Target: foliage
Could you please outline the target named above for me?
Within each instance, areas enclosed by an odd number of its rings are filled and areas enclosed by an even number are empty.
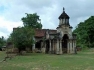
[[[0,39],[0,48],[2,48],[2,46],[6,45],[6,41],[4,37],[2,36]]]
[[[14,43],[15,47],[17,47],[19,49],[19,53],[21,50],[25,50],[26,47],[32,47],[33,42],[34,44],[33,38],[34,34],[34,30],[32,28],[28,27],[17,27],[19,28],[14,28],[12,35],[11,33],[12,41]]]
[[[12,44],[12,38],[10,33],[10,36],[7,38],[7,42],[11,42]]]
[[[22,27],[14,28],[13,31],[8,39],[9,43],[10,41],[14,43],[15,47],[17,47],[19,49],[19,53],[21,50],[25,50],[26,47],[32,48],[33,43],[34,45],[34,39],[33,41],[34,35],[34,29],[41,29],[42,27],[42,26],[41,22],[38,21],[40,21],[39,17],[36,13],[32,14],[30,14],[26,13],[26,17],[21,18],[21,19],[23,23],[24,27]]]
[[[84,21],[85,22],[80,22],[76,28],[73,32],[74,33],[78,34],[77,35],[77,44],[78,46],[82,46],[83,48],[83,46],[94,47],[94,16],[91,16],[91,17]]]
[[[30,14],[26,13],[26,17],[24,17],[21,19],[24,25],[25,26],[29,26],[29,27],[41,29],[42,27],[42,25],[40,21],[39,17],[36,13],[32,14]]]

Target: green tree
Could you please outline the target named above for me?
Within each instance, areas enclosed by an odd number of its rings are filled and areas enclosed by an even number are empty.
[[[24,25],[24,26],[28,26],[34,28],[41,29],[42,27],[41,20],[40,20],[38,15],[36,13],[32,14],[30,14],[26,13],[26,17],[24,17],[21,19]]]
[[[6,45],[6,40],[3,36],[1,37],[0,38],[0,49],[3,48],[1,47]]]
[[[77,45],[79,46],[80,45],[81,46],[94,47],[94,16],[89,17],[87,20],[83,21],[85,22],[80,22],[77,26],[75,30],[72,32],[75,33],[77,34]]]
[[[33,43],[34,43],[33,38],[34,34],[34,30],[32,28],[26,27],[17,27],[19,28],[15,28],[12,33],[11,36],[12,40],[11,41],[15,44],[13,45],[19,49],[19,54],[21,50],[25,50],[27,46],[28,47],[31,48]]]
[[[21,18],[21,19],[23,23],[24,27],[19,27],[14,29],[9,38],[8,41],[12,41],[14,43],[15,47],[17,47],[19,49],[19,53],[21,50],[25,50],[26,47],[32,48],[33,43],[34,45],[34,39],[33,41],[34,36],[35,32],[34,34],[34,29],[41,29],[42,27],[42,25],[40,21],[39,17],[36,13],[32,14],[27,14],[26,12],[26,17]]]
[[[89,42],[88,42],[90,47],[94,47],[94,16],[91,16],[89,19],[85,20],[87,32],[88,37],[87,37]]]

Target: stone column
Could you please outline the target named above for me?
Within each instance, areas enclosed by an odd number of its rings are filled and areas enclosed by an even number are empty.
[[[43,47],[43,42],[41,42],[41,52]]]
[[[45,54],[46,46],[46,42],[43,42],[43,46],[41,50],[43,54],[44,52]]]
[[[73,53],[75,53],[75,43],[73,39]]]
[[[56,52],[57,46],[57,40],[55,40],[54,43],[54,52],[56,55],[57,50]]]
[[[69,46],[69,54],[70,52],[70,40],[68,44]]]
[[[46,43],[45,41],[43,49],[43,53],[46,53]]]
[[[76,53],[77,55],[77,50],[76,41],[75,39],[75,46],[74,46],[76,49]]]
[[[35,44],[33,44],[32,49],[33,52],[35,52]]]
[[[57,50],[56,54],[59,54],[60,51],[58,50],[60,49],[59,46],[59,40],[57,38],[57,47],[56,52]]]
[[[72,47],[72,54],[73,52],[73,40],[71,41]]]
[[[69,53],[69,41],[68,39],[67,46],[67,53]]]
[[[32,52],[35,52],[35,42],[32,47]],[[35,37],[33,37],[33,39],[36,43]]]
[[[54,49],[54,39],[53,42],[53,54],[55,52]]]
[[[60,54],[64,53],[62,51],[62,41],[60,39]]]
[[[70,53],[72,53],[72,41],[70,39]]]
[[[51,54],[51,40],[49,40],[50,43],[50,47],[49,50]]]

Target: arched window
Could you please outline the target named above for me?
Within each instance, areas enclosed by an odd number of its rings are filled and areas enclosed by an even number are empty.
[[[69,19],[66,19],[66,24],[70,23],[69,22]]]
[[[63,25],[65,22],[65,17],[63,20]]]

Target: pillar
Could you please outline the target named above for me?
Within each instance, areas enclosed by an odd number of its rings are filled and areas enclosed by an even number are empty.
[[[49,40],[50,44],[49,52],[51,53],[51,40]]]
[[[41,50],[43,54],[44,52],[45,54],[46,46],[46,42],[43,42],[43,46]]]
[[[54,43],[54,53],[56,54],[57,53],[56,48],[57,50],[57,40],[55,40]]]
[[[60,39],[60,54],[64,53],[62,51],[62,41]]]
[[[41,42],[41,52],[43,47],[43,42]]]
[[[70,39],[70,53],[72,53],[72,41]]]
[[[68,44],[69,46],[69,54],[70,52],[70,40]]]
[[[32,47],[32,51],[35,52],[35,42]],[[33,37],[33,39],[36,43],[35,37]]]
[[[68,39],[67,46],[67,53],[69,53],[69,41]]]
[[[73,39],[73,53],[75,53],[75,43]]]
[[[60,51],[59,48],[60,50],[59,46],[60,48],[59,44],[59,40],[57,38],[57,43],[56,54],[59,54]]]
[[[34,53],[35,49],[35,44],[33,44],[32,50]]]
[[[74,45],[73,40],[72,38],[72,53],[74,53],[73,48],[74,50]]]
[[[53,42],[53,54],[55,52],[54,49],[54,39]]]

